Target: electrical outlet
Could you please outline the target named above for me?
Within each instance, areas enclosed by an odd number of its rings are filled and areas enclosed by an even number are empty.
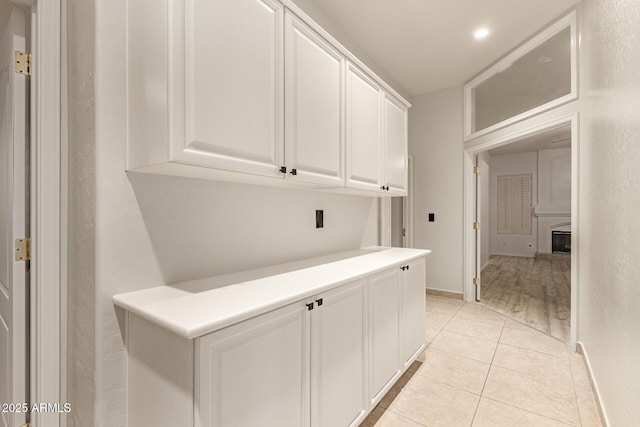
[[[323,222],[323,210],[316,210],[316,228],[322,228],[324,227]]]

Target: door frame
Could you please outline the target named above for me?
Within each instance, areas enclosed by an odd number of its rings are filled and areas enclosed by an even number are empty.
[[[32,68],[30,83],[31,93],[30,119],[31,123],[31,211],[30,215],[31,227],[31,341],[31,402],[66,403],[66,346],[61,345],[66,341],[66,319],[64,285],[66,278],[66,195],[63,190],[66,186],[66,140],[63,125],[66,107],[63,103],[63,81],[62,32],[63,26],[62,1],[19,0],[15,2],[27,7],[30,12]],[[31,413],[31,424],[40,427],[58,427],[67,423],[63,413]]]
[[[579,117],[577,101],[558,108],[513,125],[509,127],[470,141],[465,144],[464,157],[464,171],[463,228],[464,232],[463,255],[463,290],[464,300],[470,302],[475,300],[475,288],[474,284],[476,251],[475,232],[473,228],[476,212],[476,192],[474,168],[476,155],[484,151],[514,142],[524,137],[564,125],[571,125],[571,222],[572,234],[571,271],[570,344],[575,351],[578,331],[577,326],[578,307],[577,307],[579,287],[578,277],[579,267],[579,237],[580,233],[579,214]]]

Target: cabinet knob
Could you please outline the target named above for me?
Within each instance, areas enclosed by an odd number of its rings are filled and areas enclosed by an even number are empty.
[[[291,168],[290,174],[293,175],[297,175],[297,169],[293,168],[292,170]]]
[[[322,306],[323,304],[323,298],[320,298],[316,300],[316,302],[318,306]]]
[[[314,304],[312,301],[311,303],[307,303],[306,305],[308,309],[308,311],[309,311],[313,310],[314,306]]]
[[[287,171],[286,167],[285,166],[281,166],[279,170],[281,174],[282,173],[286,173]]]

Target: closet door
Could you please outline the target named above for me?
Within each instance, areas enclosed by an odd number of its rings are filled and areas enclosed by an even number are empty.
[[[274,0],[225,0],[207,1],[187,0],[184,9],[184,128],[183,137],[179,139],[179,121],[172,122],[173,130],[172,160],[202,166],[269,176],[280,176],[279,169],[283,163],[283,7]],[[169,110],[175,109],[175,117],[179,116],[179,103],[174,106],[170,103]],[[180,93],[179,80],[174,88],[176,95]],[[179,61],[180,56],[177,51],[173,61]],[[178,74],[181,67],[174,67]]]
[[[286,46],[285,61],[285,94],[286,116],[285,143],[285,163],[287,167],[287,179],[337,186],[344,186],[343,94],[344,68],[345,60],[341,54],[308,26],[288,12],[285,17],[285,42]]]

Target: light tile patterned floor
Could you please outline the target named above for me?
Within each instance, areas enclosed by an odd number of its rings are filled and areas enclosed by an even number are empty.
[[[427,300],[427,349],[421,357],[422,366],[414,365],[388,394],[368,418],[362,423],[362,427],[423,427],[448,426],[482,427],[519,426],[601,426],[599,414],[582,357],[574,353],[563,343],[480,305],[459,300],[428,295]]]

